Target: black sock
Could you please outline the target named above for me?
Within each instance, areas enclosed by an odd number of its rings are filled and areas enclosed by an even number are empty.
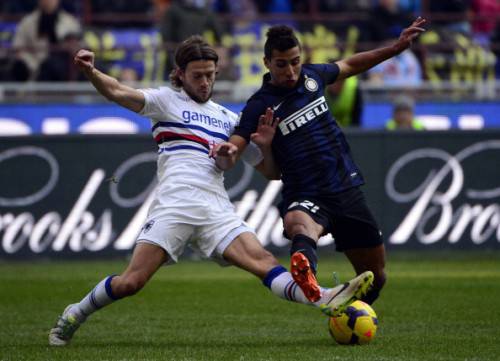
[[[317,256],[316,252],[317,246],[316,242],[311,238],[307,236],[302,234],[297,234],[299,235],[294,236],[292,240],[292,245],[290,251],[291,256],[296,252],[300,252],[305,255],[309,262],[311,267],[314,274],[316,274],[317,268]]]

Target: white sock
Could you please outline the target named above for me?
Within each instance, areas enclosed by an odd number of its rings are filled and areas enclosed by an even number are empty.
[[[282,273],[274,278],[271,284],[270,288],[273,293],[279,297],[287,300],[310,305],[312,304],[306,297],[301,289],[298,285],[293,279],[291,273],[287,271]]]
[[[108,276],[96,285],[91,292],[90,292],[77,304],[73,307],[72,311],[77,313],[77,315],[81,320],[81,321],[85,320],[88,316],[101,308],[110,304],[119,299],[112,294],[111,285],[111,281],[114,276]]]
[[[327,292],[330,289],[321,288],[321,292],[322,296],[319,301],[313,303],[309,301],[299,286],[293,279],[291,273],[287,271],[285,267],[281,266],[275,266],[268,274],[263,281],[263,284],[269,288],[275,295],[286,300],[319,307],[324,302],[323,298],[326,298]]]

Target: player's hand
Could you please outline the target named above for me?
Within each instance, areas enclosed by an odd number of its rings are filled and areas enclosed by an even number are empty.
[[[81,71],[86,72],[90,72],[93,70],[94,66],[95,54],[88,50],[82,49],[77,52],[77,53],[74,58],[74,63]]]
[[[238,147],[230,142],[222,142],[211,147],[209,151],[209,157],[215,159],[215,163],[217,167],[221,170],[227,170],[231,168],[235,165],[237,159],[236,159],[238,151]]]
[[[271,108],[267,108],[266,113],[260,116],[258,126],[256,132],[250,135],[251,141],[261,148],[266,147],[270,147],[274,136],[276,131],[276,128],[280,120],[279,118],[274,118],[274,112]]]
[[[426,22],[426,19],[419,16],[410,26],[402,31],[398,40],[397,44],[399,51],[403,51],[411,46],[413,41],[422,33],[426,31],[426,29],[422,27]]]
[[[238,149],[237,146],[232,143],[228,142],[221,142],[223,143],[216,144],[210,148],[209,153],[209,158],[225,157],[229,158],[237,154]]]

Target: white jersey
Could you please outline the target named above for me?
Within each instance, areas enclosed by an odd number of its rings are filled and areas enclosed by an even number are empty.
[[[184,90],[177,91],[167,87],[161,87],[157,89],[141,89],[145,97],[145,105],[140,114],[151,119],[153,137],[159,146],[158,171],[159,190],[170,185],[185,184],[220,194],[226,194],[223,182],[223,172],[216,167],[214,159],[208,157],[210,146],[228,140],[238,122],[238,116],[224,107],[210,100],[205,103],[198,103],[191,99]],[[254,148],[248,147],[252,156],[244,158],[246,161],[254,165],[262,160],[262,155]]]
[[[176,262],[188,244],[204,256],[222,260],[226,247],[242,233],[253,232],[236,213],[224,188],[222,171],[216,167],[215,161],[208,156],[210,146],[228,140],[238,121],[237,115],[223,107],[211,101],[201,104],[195,102],[183,91],[176,91],[167,87],[156,89],[142,89],[146,102],[141,114],[151,119],[153,136],[158,145],[158,186],[145,223],[136,242],[153,244],[165,249],[170,261]],[[247,147],[246,156],[248,162],[253,165],[258,164],[262,159],[262,152],[254,145]]]

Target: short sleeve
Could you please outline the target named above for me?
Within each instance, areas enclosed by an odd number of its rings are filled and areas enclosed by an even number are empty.
[[[242,137],[248,142],[250,142],[250,135],[256,131],[260,115],[264,114],[266,109],[265,105],[262,101],[255,99],[250,99],[240,114],[239,124],[235,128],[234,134]]]
[[[262,152],[258,146],[254,143],[250,142],[242,154],[241,157],[242,160],[254,167],[261,163],[264,158]]]
[[[316,64],[315,63],[314,68],[321,78],[325,84],[332,84],[337,78],[339,74],[340,70],[339,66],[335,63],[329,63],[327,64]]]
[[[144,94],[145,100],[145,104],[143,108],[139,113],[139,114],[148,118],[154,119],[160,117],[166,113],[167,109],[165,109],[166,103],[164,100],[166,95],[164,88],[154,89],[138,89]]]

